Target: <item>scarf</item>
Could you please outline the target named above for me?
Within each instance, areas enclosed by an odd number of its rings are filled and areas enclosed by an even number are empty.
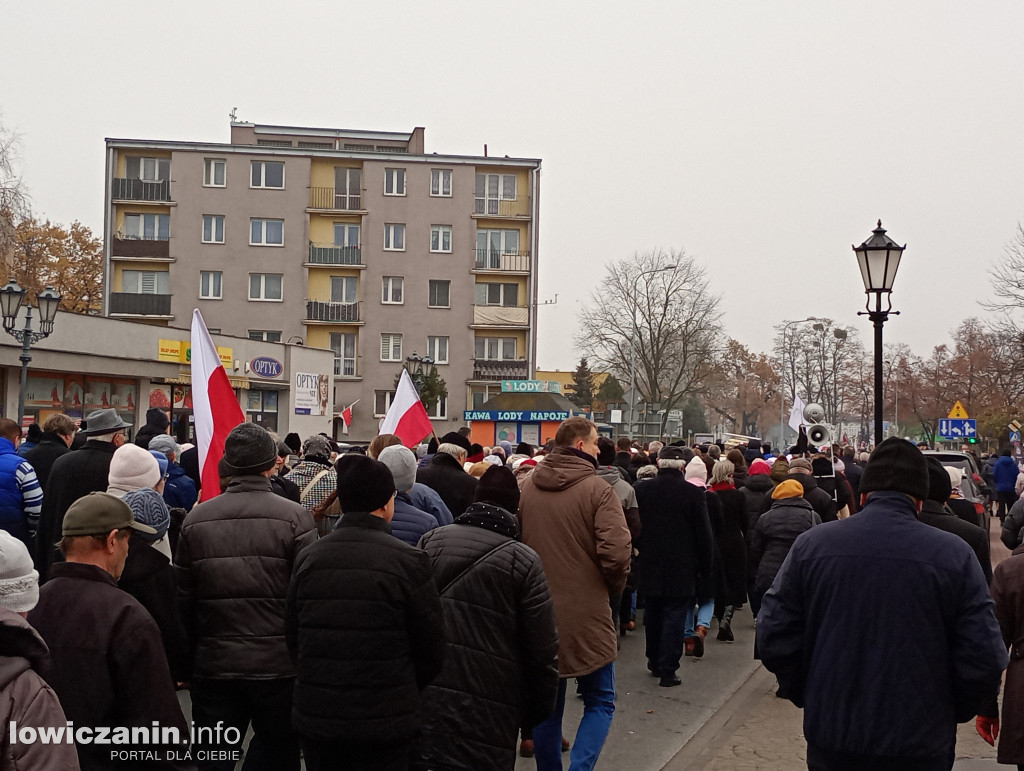
[[[726,481],[717,482],[710,486],[709,490],[716,492],[724,490],[735,489],[735,486],[733,482],[728,480]]]

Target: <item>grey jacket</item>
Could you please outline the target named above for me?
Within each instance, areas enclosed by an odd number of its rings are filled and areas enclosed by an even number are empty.
[[[757,566],[755,578],[755,590],[764,592],[770,587],[797,537],[815,525],[821,524],[821,519],[808,501],[802,498],[784,498],[774,502],[771,508],[759,518],[750,537],[751,559]]]

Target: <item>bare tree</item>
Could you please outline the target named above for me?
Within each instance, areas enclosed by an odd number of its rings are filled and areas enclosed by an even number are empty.
[[[987,309],[992,310],[1012,311],[1024,308],[1024,224],[1018,223],[1016,233],[1004,249],[1002,260],[990,269],[989,273],[994,299],[980,303]]]
[[[15,228],[20,221],[29,215],[29,202],[27,190],[21,178],[18,168],[20,139],[19,135],[5,128],[0,123],[0,262],[10,265],[15,236]]]
[[[576,339],[577,346],[599,365],[611,371],[624,382],[630,381],[631,355],[635,349],[636,390],[647,405],[657,404],[661,412],[661,431],[663,435],[669,410],[675,409],[689,396],[702,393],[710,377],[719,367],[723,336],[720,327],[719,297],[711,293],[703,267],[682,250],[635,252],[631,257],[608,264],[603,282],[592,292],[589,304],[581,308],[578,315],[580,330]]]

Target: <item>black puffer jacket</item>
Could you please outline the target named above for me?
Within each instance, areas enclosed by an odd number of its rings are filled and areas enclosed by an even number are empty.
[[[818,483],[818,479],[809,474],[797,472],[790,474],[787,478],[799,482],[804,488],[803,498],[809,502],[814,510],[819,516],[822,522],[836,521],[838,508],[830,493],[821,488]]]
[[[416,481],[429,487],[437,492],[454,517],[459,516],[472,503],[478,480],[465,471],[461,463],[454,457],[445,453],[437,453],[431,459],[428,464],[417,471]]]
[[[429,560],[424,552],[392,536],[387,521],[364,512],[346,512],[334,530],[300,555],[289,586],[286,624],[288,649],[296,663],[296,683],[292,708],[293,726],[303,736],[324,742],[354,740],[364,742],[411,741],[420,727],[420,692],[439,674],[444,660],[445,644],[443,615]],[[465,664],[468,658],[460,657],[456,664]]]
[[[797,537],[815,525],[821,524],[821,519],[808,502],[802,498],[785,498],[774,502],[772,508],[760,517],[751,535],[751,558],[758,564],[755,579],[755,590],[762,593],[770,587]]]
[[[989,534],[981,528],[970,524],[957,517],[954,513],[937,501],[925,500],[918,515],[918,519],[926,524],[956,535],[966,542],[973,550],[979,562],[987,584],[991,583],[993,574],[991,562]]]
[[[193,508],[183,524],[175,555],[175,573],[184,621],[195,652],[194,677],[270,679],[294,676],[294,670],[284,642],[285,605],[291,572],[300,551],[317,539],[313,517],[301,506],[272,492],[269,478],[259,475],[235,476],[224,493]]]
[[[554,708],[559,680],[557,660],[558,640],[553,606],[539,555],[518,540],[518,520],[506,510],[484,503],[474,503],[452,525],[428,532],[419,543],[431,560],[444,611],[447,640],[457,648],[458,655],[449,656],[439,677],[423,692],[424,722],[415,753],[416,762],[437,769],[515,769],[516,743],[520,726],[530,727],[547,718]]]
[[[775,483],[769,475],[763,474],[748,476],[746,484],[738,489],[744,496],[746,501],[746,513],[747,517],[746,530],[748,534],[752,531],[760,515],[769,509],[772,502],[768,494],[775,488]]]

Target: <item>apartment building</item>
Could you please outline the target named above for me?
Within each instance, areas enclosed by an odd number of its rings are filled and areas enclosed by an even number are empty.
[[[333,350],[332,392],[335,413],[356,401],[350,435],[355,441],[371,439],[390,403],[398,374],[409,357],[429,357],[446,383],[449,397],[428,407],[439,435],[462,423],[462,411],[477,407],[500,390],[501,380],[531,378],[535,365],[540,160],[521,158],[427,154],[422,127],[407,133],[283,127],[232,121],[230,144],[107,138],[105,228],[105,315],[187,328],[193,308],[200,308],[212,332]]]

